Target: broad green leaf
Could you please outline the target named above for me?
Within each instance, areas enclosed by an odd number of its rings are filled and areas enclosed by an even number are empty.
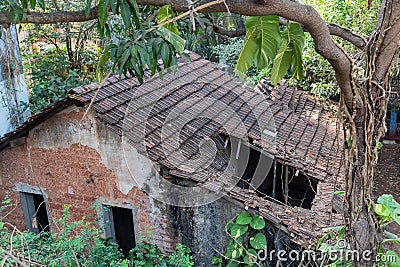
[[[230,259],[238,259],[241,255],[242,257],[243,251],[243,247],[235,243],[232,243],[228,244],[225,256]]]
[[[281,41],[281,36],[279,30],[279,16],[264,16],[260,18],[261,41],[261,53],[265,59],[267,63],[270,61],[267,59],[274,59],[280,43]]]
[[[236,223],[240,225],[245,225],[249,224],[252,220],[252,219],[251,215],[247,212],[243,212],[241,213],[240,213],[236,220]]]
[[[375,212],[377,215],[385,217],[390,215],[390,212],[386,205],[380,204],[375,204],[374,207]]]
[[[253,32],[248,33],[248,36],[240,53],[237,62],[235,69],[235,73],[238,75],[241,80],[243,80],[246,74],[248,69],[253,65],[254,59],[254,54],[259,48],[259,46],[256,40],[257,29],[256,31],[255,27],[252,31]]]
[[[267,243],[266,237],[265,235],[261,233],[257,233],[256,235],[250,238],[250,243],[253,248],[258,250],[260,249],[264,249],[266,247]]]
[[[387,207],[389,210],[393,210],[399,207],[400,207],[400,204],[395,201],[393,197],[393,195],[388,194],[384,194],[378,198],[377,203],[387,206]]]
[[[175,16],[172,8],[171,5],[163,5],[165,6],[161,7],[157,15],[157,18],[158,24],[161,24],[170,20],[171,19],[175,18],[173,17]],[[165,25],[163,27],[167,28],[170,31],[178,35],[179,35],[179,33],[176,22],[172,22]]]
[[[186,40],[185,40],[177,34],[174,33],[167,29],[163,27],[160,27],[157,32],[158,32],[159,35],[172,44],[175,50],[178,54],[180,54],[184,51],[185,47]]]
[[[226,224],[225,229],[225,231],[229,232],[232,227],[235,223],[231,221],[230,221]]]
[[[400,258],[398,254],[395,251],[389,250],[385,253],[385,260],[386,258],[385,265],[385,266],[394,267],[399,267],[400,265]]]
[[[253,217],[251,223],[250,221],[250,225],[253,229],[257,230],[260,230],[264,228],[265,226],[265,221],[260,215],[256,214]]]
[[[274,60],[273,65],[271,72],[271,82],[273,85],[277,85],[282,79],[288,70],[292,63],[293,51],[290,49],[289,44],[287,39],[283,39],[279,50]]]
[[[243,79],[248,69],[254,64],[259,69],[266,67],[270,61],[274,59],[281,40],[279,28],[279,20],[278,16],[273,15],[271,16],[253,17],[249,17],[246,22],[246,40],[238,59],[237,64],[235,69],[238,76]]]
[[[299,80],[304,78],[303,67],[302,56],[304,45],[305,40],[305,36],[300,24],[296,23],[290,23],[287,30],[289,35],[290,42],[289,44],[293,51],[293,59],[291,71],[294,78]]]
[[[231,226],[230,233],[234,238],[237,238],[241,236],[248,231],[248,227],[249,226],[245,225],[234,224]]]
[[[297,45],[294,45],[293,48],[293,58],[292,67],[291,69],[292,75],[295,79],[299,80],[304,78],[303,65],[302,56],[302,52]]]

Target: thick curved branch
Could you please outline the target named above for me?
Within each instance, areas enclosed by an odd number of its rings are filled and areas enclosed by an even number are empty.
[[[328,28],[331,35],[334,35],[348,41],[357,47],[361,49],[365,48],[367,44],[367,42],[366,38],[360,35],[353,32],[347,28],[345,28],[333,23],[329,24],[328,23]]]
[[[213,24],[213,31],[217,33],[231,38],[235,37],[244,36],[246,33],[246,29],[244,28],[239,29],[235,30],[229,30],[222,27],[218,25]]]
[[[366,48],[365,47],[368,41],[362,36],[357,34],[346,28],[340,26],[332,23],[327,25],[329,30],[330,34],[341,38],[351,43],[360,49]],[[235,30],[229,30],[222,27],[214,24],[213,29],[216,33],[233,38],[234,37],[244,36],[246,34],[246,30],[244,28]],[[307,29],[303,27],[304,32],[305,31],[309,31]],[[281,22],[281,24],[286,24],[286,22]]]
[[[21,20],[15,23],[30,23],[45,24],[49,24],[61,22],[80,22],[89,21],[98,18],[98,7],[93,7],[90,11],[87,17],[84,10],[80,11],[65,11],[43,12],[29,12],[26,17]],[[8,26],[12,23],[11,14],[8,12],[0,12],[0,25]]]

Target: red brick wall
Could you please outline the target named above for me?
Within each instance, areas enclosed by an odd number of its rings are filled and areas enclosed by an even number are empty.
[[[70,209],[73,219],[77,220],[91,212],[89,208],[99,197],[131,200],[137,211],[135,230],[141,232],[146,229],[153,229],[154,242],[166,251],[170,251],[175,244],[175,240],[171,235],[171,229],[167,218],[160,214],[155,214],[153,204],[145,193],[135,187],[126,195],[119,191],[117,185],[117,178],[113,170],[107,169],[102,162],[102,158],[96,150],[86,146],[75,144],[68,148],[47,149],[41,148],[30,148],[30,158],[29,153],[29,137],[26,144],[0,151],[0,199],[4,199],[5,195],[9,195],[13,203],[17,203],[16,208],[8,215],[6,220],[21,229],[25,229],[19,194],[14,191],[16,182],[24,183],[33,186],[39,186],[44,189],[48,196],[50,212],[53,218],[60,217],[64,205],[71,205]]]

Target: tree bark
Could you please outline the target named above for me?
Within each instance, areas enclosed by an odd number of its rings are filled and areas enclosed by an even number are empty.
[[[347,106],[342,106],[347,113],[345,124],[350,130],[348,139],[352,140],[352,147],[345,152],[346,160],[346,171],[345,175],[346,187],[345,201],[346,207],[345,215],[348,236],[351,243],[351,248],[360,252],[371,251],[373,260],[378,252],[378,247],[382,240],[381,232],[372,205],[374,201],[373,190],[373,184],[379,141],[386,131],[385,125],[388,99],[388,93],[390,86],[390,72],[399,55],[400,35],[400,0],[383,0],[377,27],[366,48],[365,63],[365,70],[363,82],[358,84],[356,108],[352,113]],[[354,262],[354,266],[374,266],[375,262],[360,258],[360,262]]]

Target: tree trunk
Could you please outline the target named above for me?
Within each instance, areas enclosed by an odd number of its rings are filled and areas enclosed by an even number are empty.
[[[365,126],[369,124],[370,117],[366,112],[366,108],[360,108],[354,122],[350,123],[347,120],[347,125],[351,125],[350,135],[347,138],[347,143],[350,148],[346,149],[346,187],[345,202],[347,207],[345,215],[346,220],[347,232],[350,242],[351,249],[358,251],[358,256],[352,259],[347,259],[353,261],[353,266],[374,266],[374,259],[378,252],[378,246],[381,241],[381,234],[378,222],[373,211],[374,196],[373,195],[373,181],[376,159],[376,144],[379,140],[375,134],[375,127],[369,128]],[[375,141],[370,142],[371,138]]]
[[[28,103],[28,95],[26,85],[23,74],[21,57],[19,49],[18,37],[15,25],[3,30],[2,36],[0,40],[0,137],[6,133],[16,128],[28,118],[30,114]]]
[[[360,83],[354,86],[355,97],[352,108],[342,102],[342,110],[347,114],[343,125],[349,129],[345,137],[350,147],[345,152],[345,165],[346,191],[345,198],[346,210],[345,214],[347,233],[349,237],[351,249],[359,251],[359,261],[353,261],[353,266],[375,266],[374,260],[378,252],[379,246],[382,240],[382,234],[373,209],[374,198],[373,193],[373,181],[377,159],[379,142],[386,130],[385,124],[390,84],[390,72],[398,57],[400,37],[400,0],[383,0],[376,32],[372,36],[366,48],[366,53],[363,77],[357,77]],[[357,74],[353,68],[353,77]]]

